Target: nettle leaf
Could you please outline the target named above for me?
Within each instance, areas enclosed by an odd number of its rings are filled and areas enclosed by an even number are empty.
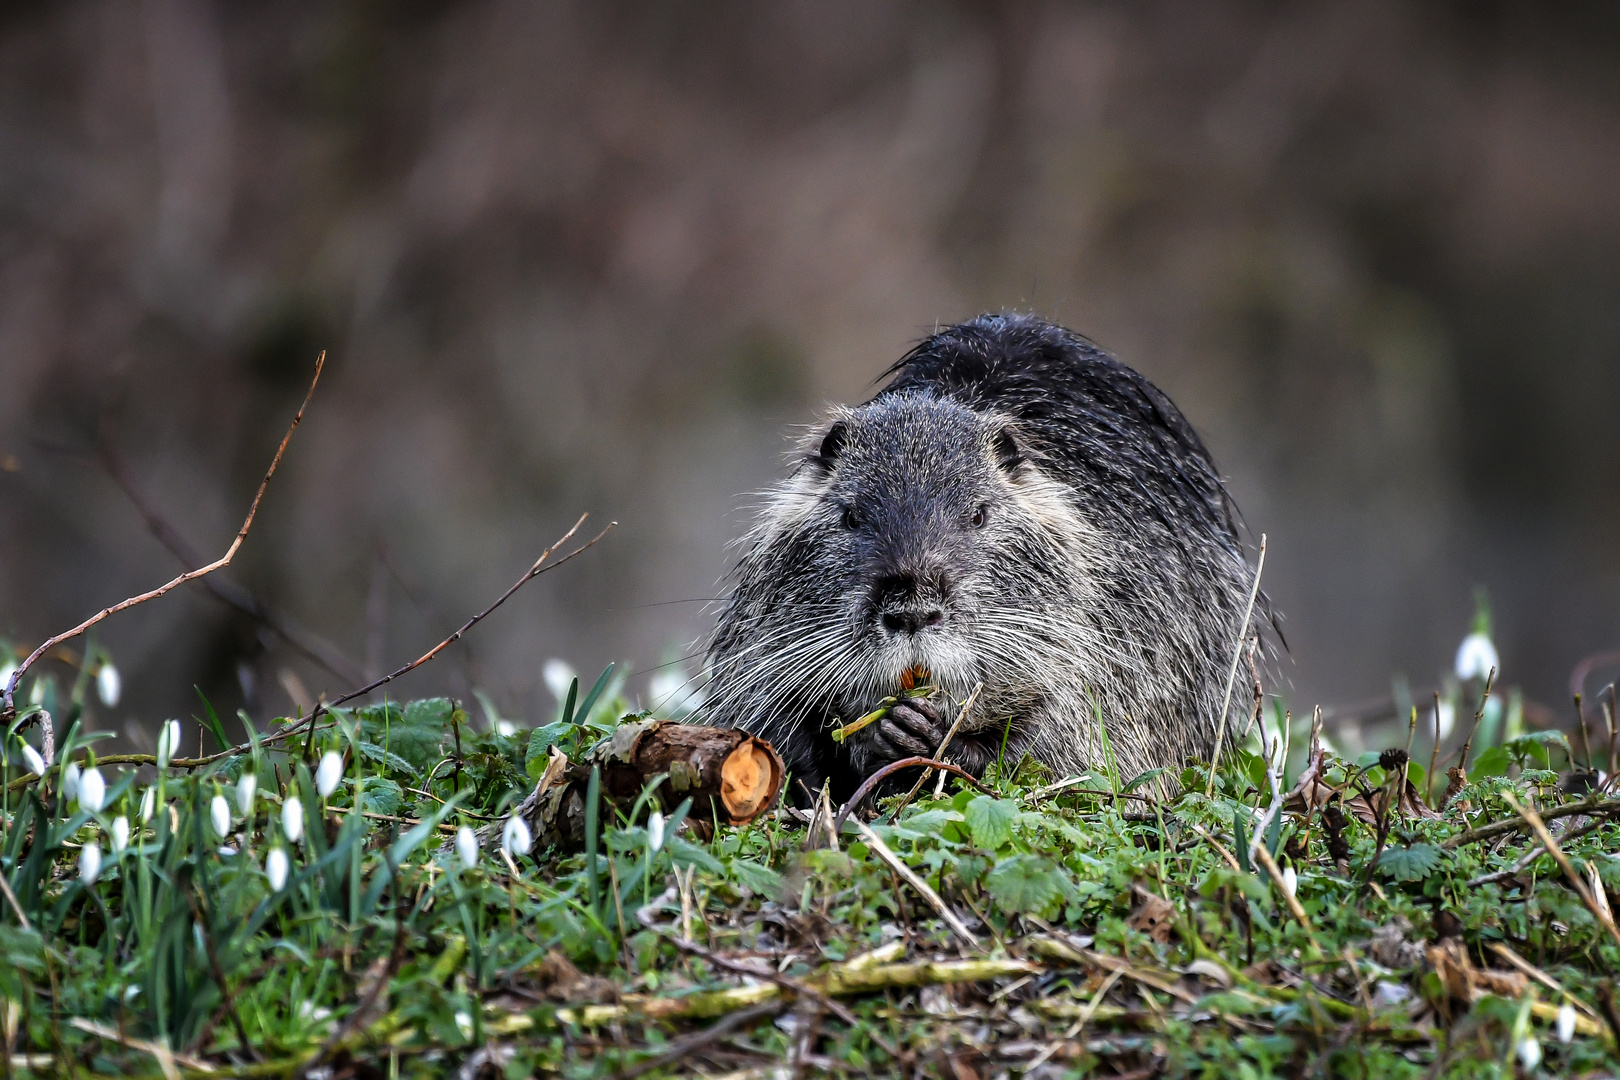
[[[1469,780],[1476,781],[1484,778],[1504,776],[1513,762],[1512,755],[1505,747],[1497,746],[1486,750],[1476,757],[1474,765],[1468,772]]]
[[[1381,871],[1399,881],[1419,881],[1428,877],[1440,867],[1444,854],[1438,846],[1426,843],[1417,843],[1405,847],[1386,849],[1379,858],[1378,867]]]
[[[361,742],[360,748],[364,757],[381,764],[391,771],[400,772],[413,779],[418,776],[418,771],[411,762],[399,755],[386,750],[382,747],[370,742]]]
[[[400,785],[391,779],[374,777],[367,777],[364,782],[363,804],[366,811],[393,816],[397,814],[403,802],[403,793]]]
[[[1016,801],[998,799],[987,796],[980,796],[967,804],[964,817],[969,831],[975,845],[985,850],[994,851],[1007,844],[1011,838],[1011,826],[1019,812],[1019,805]]]
[[[1067,891],[1067,882],[1060,870],[1046,858],[1035,855],[1020,855],[999,862],[986,876],[985,883],[994,901],[1003,911],[1037,914],[1049,911],[1055,907]]]
[[[775,896],[781,887],[781,877],[777,872],[762,864],[746,858],[734,858],[729,861],[729,869],[734,879],[740,884],[757,894],[769,896]]]

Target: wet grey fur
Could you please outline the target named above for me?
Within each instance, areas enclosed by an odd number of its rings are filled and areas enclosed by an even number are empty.
[[[827,778],[842,796],[891,757],[872,728],[839,747],[828,734],[836,720],[851,721],[897,690],[908,666],[925,666],[950,699],[937,710],[945,727],[976,684],[984,686],[948,756],[979,770],[1000,754],[1015,762],[1026,750],[1061,776],[1104,764],[1099,713],[1122,777],[1210,756],[1236,640],[1253,579],[1230,500],[1203,444],[1173,404],[1144,378],[1069,330],[1031,316],[989,314],[930,336],[891,368],[889,384],[861,407],[835,409],[798,449],[790,476],[768,492],[734,571],[734,587],[709,648],[705,719],[752,730],[770,740],[811,789]],[[1228,726],[1241,731],[1252,701],[1240,675]]]

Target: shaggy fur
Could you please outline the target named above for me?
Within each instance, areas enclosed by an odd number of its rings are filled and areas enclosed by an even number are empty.
[[[811,789],[828,779],[840,798],[899,751],[872,727],[839,747],[827,733],[895,693],[907,668],[921,665],[950,699],[929,714],[941,730],[977,683],[984,687],[947,755],[978,771],[1002,752],[1014,762],[1026,751],[1061,775],[1104,764],[1099,718],[1123,777],[1209,755],[1252,575],[1229,500],[1205,447],[1173,404],[1144,378],[1069,330],[1031,316],[984,316],[931,335],[890,369],[891,382],[864,406],[837,409],[802,445],[790,476],[769,492],[739,563],[708,654],[707,721],[750,729],[770,740]],[[1240,688],[1232,713],[1246,714]]]

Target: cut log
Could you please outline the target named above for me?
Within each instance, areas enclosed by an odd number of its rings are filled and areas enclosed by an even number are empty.
[[[653,807],[668,811],[690,796],[694,820],[742,826],[770,808],[780,795],[785,771],[780,757],[769,743],[742,730],[647,719],[623,724],[574,764],[554,746],[547,768],[533,792],[514,811],[529,823],[538,851],[550,846],[574,851],[584,846],[587,790],[592,767],[601,769],[602,822],[611,822],[614,810],[628,812],[649,782],[661,774],[666,777],[655,791]],[[485,827],[490,839],[498,843],[500,825]]]

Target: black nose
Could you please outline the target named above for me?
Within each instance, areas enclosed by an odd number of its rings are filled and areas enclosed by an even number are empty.
[[[936,607],[923,608],[884,612],[881,618],[882,625],[892,633],[913,635],[928,627],[940,626],[944,620],[943,611]]]

